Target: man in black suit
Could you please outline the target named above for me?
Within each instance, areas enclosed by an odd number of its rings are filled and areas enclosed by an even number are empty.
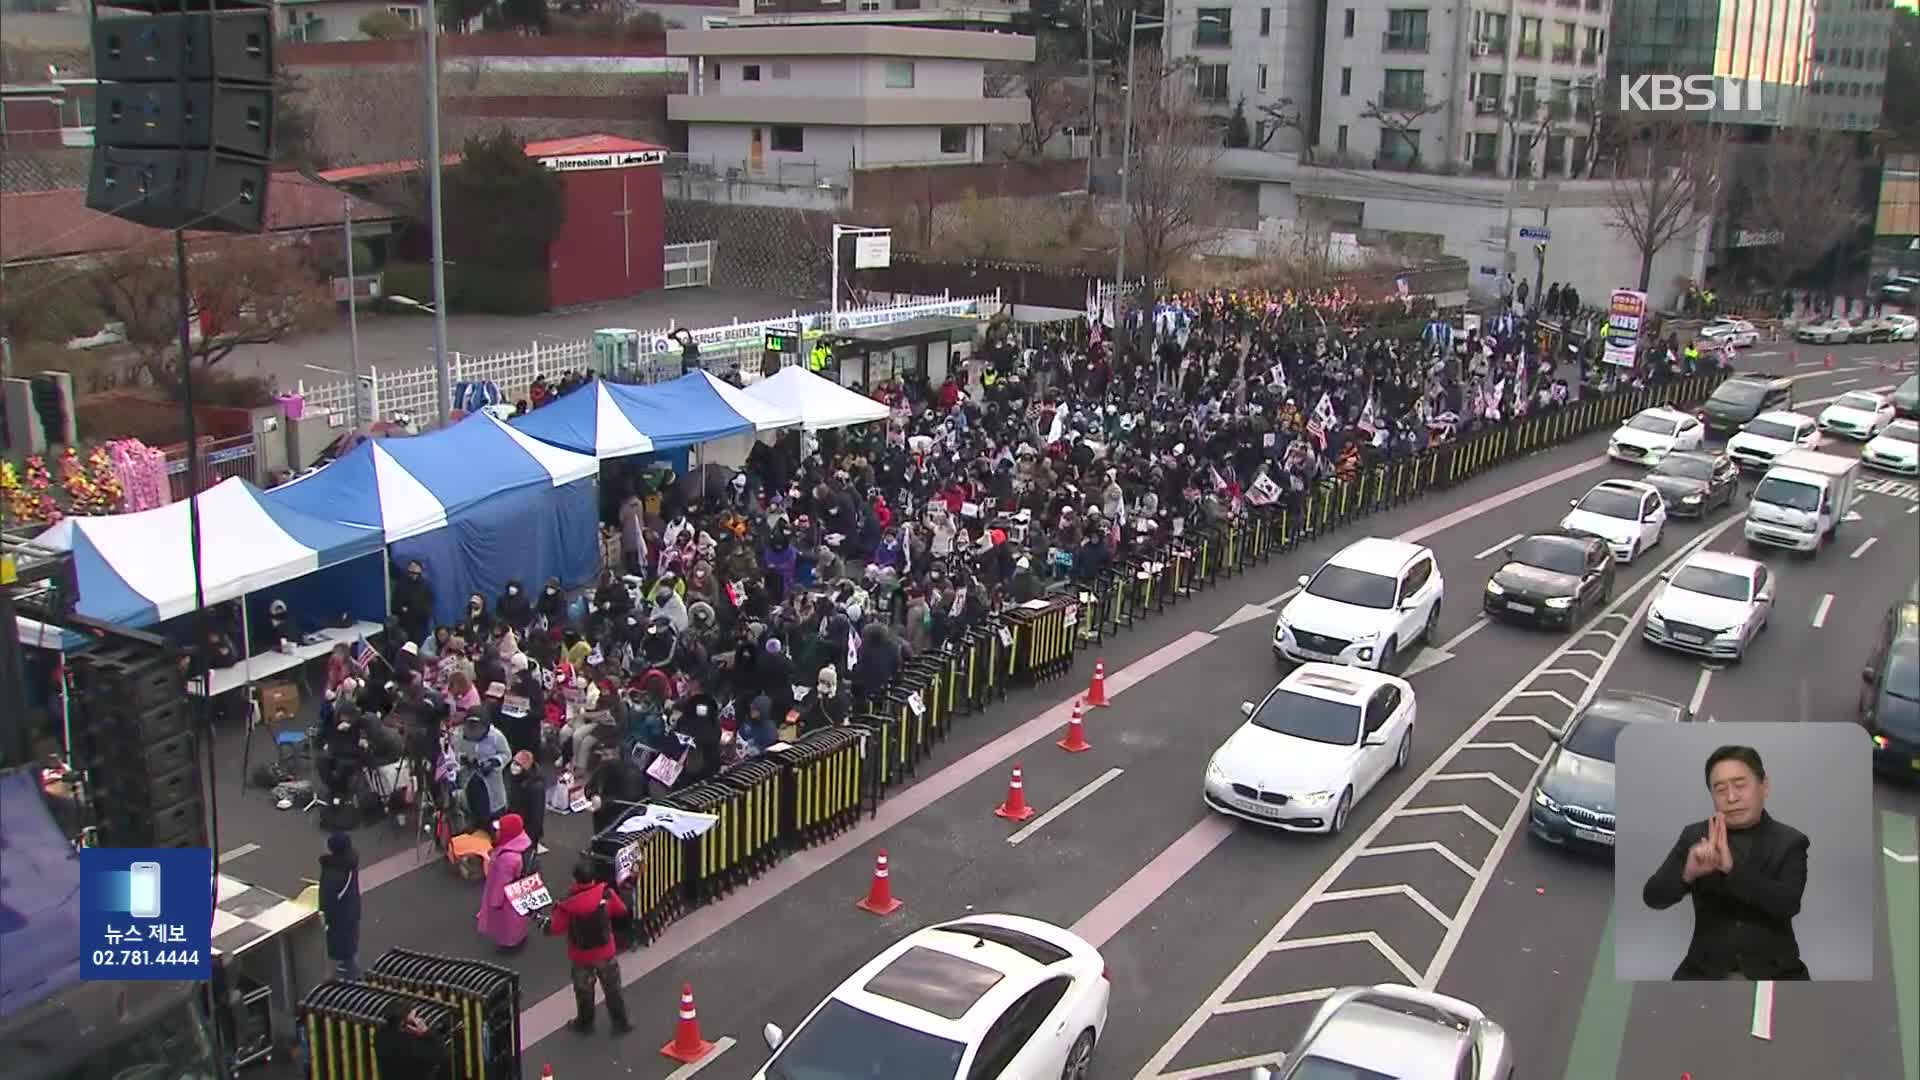
[[[1694,930],[1687,954],[1675,971],[1673,980],[1807,980],[1811,976],[1802,960],[1791,922],[1800,911],[1807,878],[1809,837],[1775,819],[1764,810],[1771,786],[1760,756],[1752,747],[1732,745],[1717,748],[1707,759],[1704,776],[1716,811],[1708,820],[1686,825],[1666,859],[1644,884],[1643,901],[1655,911],[1670,908],[1690,894],[1694,905]]]

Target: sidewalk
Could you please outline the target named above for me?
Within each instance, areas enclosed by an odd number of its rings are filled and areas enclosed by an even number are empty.
[[[751,321],[785,315],[797,308],[802,314],[825,308],[825,301],[801,299],[748,290],[706,287],[657,292],[620,302],[564,310],[536,316],[452,315],[448,319],[448,347],[450,351],[476,355],[528,349],[536,339],[546,346],[590,338],[596,329],[616,327],[650,331],[674,325],[698,328],[736,321]],[[304,379],[309,385],[346,381],[352,351],[344,312],[336,329],[272,344],[240,347],[218,369],[237,375],[257,375],[275,379],[283,390]],[[433,320],[425,315],[362,315],[359,321],[360,368],[409,368],[433,362]]]

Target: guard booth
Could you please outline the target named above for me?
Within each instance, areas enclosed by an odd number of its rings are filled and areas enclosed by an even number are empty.
[[[922,377],[935,386],[944,381],[950,369],[969,354],[983,324],[978,317],[928,315],[883,325],[838,331],[829,336],[834,361],[828,374],[843,386],[869,389],[883,382],[909,376]]]
[[[640,362],[640,332],[634,329],[622,328],[603,328],[594,332],[594,364],[596,373],[604,380],[631,380],[636,376]]]
[[[807,345],[801,332],[787,329],[769,329],[764,332],[762,360],[759,370],[761,376],[766,377],[776,374],[782,367],[803,364]]]

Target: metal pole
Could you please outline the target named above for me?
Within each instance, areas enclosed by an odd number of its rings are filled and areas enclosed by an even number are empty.
[[[1129,194],[1129,180],[1131,169],[1132,121],[1135,86],[1135,68],[1136,38],[1139,25],[1138,8],[1131,15],[1127,40],[1126,84],[1124,88],[1122,160],[1120,164],[1120,179],[1121,223],[1117,242],[1115,292],[1116,324],[1125,281],[1127,238],[1132,222]]]
[[[452,415],[452,383],[447,345],[442,182],[442,155],[440,139],[437,45],[438,28],[435,0],[426,0],[425,75],[427,103],[426,119],[430,214],[434,333],[434,349],[440,418],[443,422]]]
[[[351,196],[343,195],[343,230],[345,246],[345,260],[348,288],[348,302],[350,337],[350,371],[352,382],[352,403],[350,407],[350,415],[354,430],[358,432],[363,421],[360,412],[359,382],[360,376],[360,351],[357,333],[357,290]]]
[[[1544,304],[1544,265],[1546,254],[1546,246],[1551,240],[1542,240],[1536,250],[1536,275],[1534,284],[1532,302],[1537,306]],[[1541,225],[1544,231],[1549,224],[1550,214],[1550,204],[1543,204],[1541,210]]]
[[[840,270],[839,244],[842,234],[842,227],[835,223],[830,229],[831,265],[830,312],[837,317],[839,309],[839,284]]]
[[[201,644],[205,602],[203,582],[201,528],[198,500],[200,473],[200,458],[192,379],[191,310],[184,229],[174,230],[178,311],[178,342],[181,360],[182,398],[186,436],[189,539],[193,581],[195,646]]]
[[[1090,199],[1093,193],[1095,173],[1095,138],[1097,110],[1097,86],[1095,65],[1092,0],[1086,0],[1084,18],[1086,55],[1085,59],[1088,99],[1086,122],[1087,150],[1086,186]]]

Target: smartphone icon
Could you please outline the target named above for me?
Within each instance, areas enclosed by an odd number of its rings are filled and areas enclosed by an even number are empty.
[[[162,910],[162,869],[160,864],[155,862],[135,862],[130,865],[129,913],[133,918],[150,919],[161,917]]]

